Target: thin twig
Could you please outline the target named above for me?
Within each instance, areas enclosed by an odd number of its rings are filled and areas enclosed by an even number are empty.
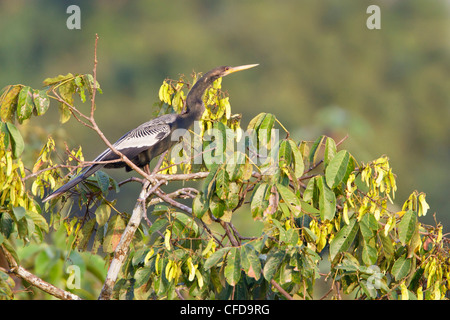
[[[168,152],[168,150],[167,150],[161,154],[156,165],[155,166],[152,172],[152,174],[156,174],[158,172],[161,165],[164,159]]]
[[[273,279],[271,279],[271,283],[281,294],[289,300],[294,300],[294,298],[290,295]]]
[[[232,245],[232,246],[236,247],[240,246],[240,244],[239,240],[236,239],[230,230],[227,223],[221,220],[219,220],[219,222],[222,227],[225,231],[226,234],[230,241]]]
[[[169,197],[160,190],[159,189],[154,191],[155,195],[171,205],[184,211],[190,214],[192,214],[192,208],[189,207],[176,201]]]

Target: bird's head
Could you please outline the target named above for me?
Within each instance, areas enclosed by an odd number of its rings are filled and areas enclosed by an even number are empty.
[[[187,97],[186,102],[186,114],[192,113],[195,117],[202,114],[205,107],[202,99],[206,90],[212,85],[214,81],[221,77],[228,75],[235,72],[245,70],[256,66],[259,64],[249,64],[251,65],[246,65],[234,67],[226,66],[217,67],[209,71],[202,76],[194,85],[191,89]]]
[[[211,70],[205,74],[202,78],[206,83],[210,83],[214,82],[217,78],[223,77],[232,73],[244,70],[258,66],[258,64],[251,64],[247,65],[244,65],[235,67],[227,66],[223,66],[217,67]]]

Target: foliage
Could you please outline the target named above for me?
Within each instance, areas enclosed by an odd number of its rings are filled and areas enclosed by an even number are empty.
[[[362,164],[349,152],[331,137],[321,136],[314,141],[294,141],[274,114],[260,113],[250,121],[245,131],[241,129],[240,115],[232,115],[229,97],[222,91],[220,78],[205,95],[206,110],[199,129],[193,132],[202,144],[201,162],[192,161],[198,154],[192,144],[167,154],[161,163],[160,173],[165,177],[182,172],[186,181],[197,179],[203,172],[201,188],[180,188],[166,201],[156,194],[146,201],[152,215],[142,220],[114,290],[113,298],[124,299],[314,299],[317,279],[326,279],[330,285],[329,295],[335,298],[351,297],[361,299],[442,299],[448,297],[450,269],[447,238],[442,236],[442,225],[428,226],[419,221],[429,210],[424,194],[414,191],[401,207],[395,206],[396,178],[386,156]],[[47,89],[37,90],[21,85],[8,86],[1,93],[0,181],[2,186],[0,197],[0,245],[20,263],[33,269],[34,273],[60,286],[64,286],[62,268],[69,260],[83,271],[84,285],[101,284],[105,274],[98,261],[101,255],[107,266],[114,257],[117,246],[130,218],[126,212],[120,212],[115,206],[120,199],[108,200],[107,195],[112,190],[118,192],[127,181],[119,183],[100,170],[83,186],[77,186],[72,193],[43,205],[38,201],[47,190],[59,187],[80,170],[84,162],[81,148],[66,151],[68,160],[59,164],[57,148],[52,137],[47,139],[29,171],[21,160],[25,142],[15,121],[24,126],[31,117],[45,114],[52,99],[59,103],[60,122],[65,123],[73,116],[87,126],[84,116],[74,105],[74,96],[85,102],[99,86],[91,75],[68,75],[43,80]],[[183,77],[178,80],[165,80],[159,91],[159,113],[181,112],[191,84]],[[238,214],[245,214],[265,224],[262,233],[247,238],[232,224]],[[4,269],[0,269],[0,293],[2,298],[14,298],[14,284]],[[84,288],[74,293],[93,299],[97,294]],[[175,198],[191,198],[192,206],[181,205]],[[45,240],[46,232],[52,234],[53,242]],[[330,266],[323,270],[321,261],[328,261]],[[86,275],[91,264],[91,279]]]

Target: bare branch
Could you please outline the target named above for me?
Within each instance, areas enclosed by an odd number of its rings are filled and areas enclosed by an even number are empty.
[[[270,281],[273,286],[284,296],[289,300],[294,300],[294,298],[287,293],[275,280],[271,279],[271,281]]]
[[[45,281],[28,271],[24,268],[18,265],[14,258],[8,250],[2,245],[0,249],[3,253],[10,267],[10,271],[22,279],[28,282],[34,286],[47,293],[51,295],[60,299],[67,300],[81,300],[81,298],[76,295],[56,287],[53,285]]]
[[[164,181],[160,181],[149,189],[150,183],[147,179],[142,188],[136,203],[131,217],[114,252],[114,257],[109,267],[104,285],[99,296],[99,300],[109,300],[111,297],[114,285],[116,281],[121,268],[128,254],[131,242],[138,227],[139,227],[140,223],[146,212],[146,201]]]
[[[95,104],[95,100],[97,88],[97,66],[98,62],[97,55],[97,48],[99,36],[96,33],[95,37],[94,56],[93,78],[93,84],[91,100],[91,110],[90,119],[92,123],[92,121],[94,117]]]
[[[171,205],[184,211],[190,214],[192,214],[192,208],[189,207],[176,201],[169,197],[160,190],[156,190],[154,193],[160,198]]]

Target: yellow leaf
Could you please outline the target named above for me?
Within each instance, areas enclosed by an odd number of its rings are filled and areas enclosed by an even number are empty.
[[[201,289],[203,285],[203,278],[199,270],[197,269],[196,268],[195,273],[197,277],[199,288]]]
[[[32,194],[35,196],[37,196],[37,193],[40,181],[39,180],[35,180],[32,185]]]
[[[165,246],[168,249],[166,250],[171,250],[171,246],[170,242],[171,236],[171,231],[168,229],[166,229],[164,240]]]
[[[152,248],[146,255],[144,259],[144,264],[148,264],[147,263],[151,257],[152,257],[154,253],[154,249]]]
[[[381,213],[381,211],[377,208],[374,212],[374,216],[377,222],[378,221],[379,221]]]
[[[404,282],[402,282],[400,286],[401,290],[401,299],[404,300],[409,300],[409,294],[406,286]]]
[[[427,212],[430,207],[426,201],[425,198],[426,195],[423,193],[421,193],[418,197],[419,204],[418,213],[419,216],[425,216]]]
[[[171,280],[169,275],[170,275],[171,270],[173,270],[172,265],[173,265],[173,261],[169,260],[169,261],[166,266],[165,271],[165,275],[166,279],[170,282],[170,280]]]
[[[189,275],[188,279],[189,281],[193,281],[195,277],[195,274],[197,267],[193,265],[192,259],[190,256],[187,260],[188,267],[189,271]]]
[[[348,210],[348,206],[347,201],[346,203],[344,203],[343,212],[343,216],[344,222],[347,224],[345,225],[349,225],[350,221],[349,223]]]
[[[202,252],[201,255],[204,256],[208,254],[210,252],[214,242],[214,240],[212,237],[208,242],[208,243],[206,247]],[[188,262],[190,258],[191,259],[190,257],[188,260]]]
[[[156,256],[155,267],[155,272],[158,276],[159,274],[159,264],[160,256],[159,252]]]
[[[384,233],[385,237],[387,237],[389,232],[393,227],[394,225],[395,227],[395,219],[394,221],[393,216],[390,216],[388,219],[384,228]]]
[[[433,296],[433,300],[440,300],[441,298],[441,294],[439,285],[440,285],[439,281],[436,281],[434,284]]]
[[[403,216],[406,211],[402,211],[404,210],[398,212],[395,214],[397,214],[399,218]]]
[[[420,287],[418,288],[416,293],[418,301],[419,300],[423,300],[423,291],[422,286],[418,286]]]

